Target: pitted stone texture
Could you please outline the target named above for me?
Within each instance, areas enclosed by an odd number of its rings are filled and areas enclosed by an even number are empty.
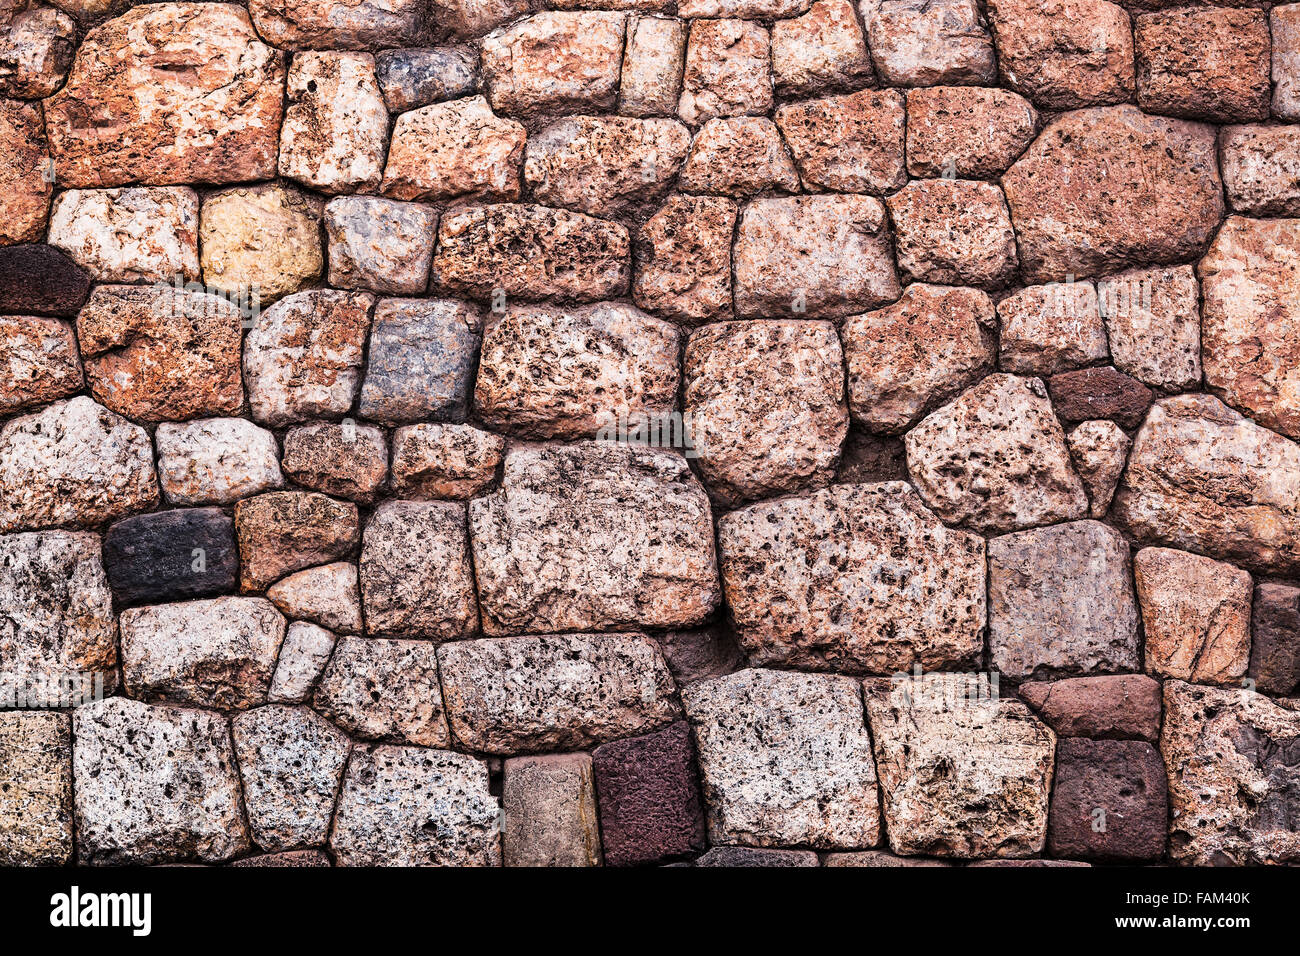
[[[462,754],[415,747],[376,746],[353,749],[330,837],[330,847],[341,866],[500,866],[501,858],[498,803],[489,791],[488,769],[482,761]]]
[[[685,354],[684,414],[689,415],[690,437],[704,481],[715,499],[727,505],[825,486],[833,479],[848,426],[841,345],[831,322],[779,320],[760,322],[734,322],[707,326],[692,333]]]
[[[905,435],[908,469],[923,499],[945,522],[967,525],[978,531],[1001,532],[1082,517],[1088,506],[1085,490],[1071,463],[1062,428],[1054,414],[1041,381],[995,373],[922,420]]]
[[[1018,693],[1059,736],[1101,739],[1140,739],[1154,742],[1158,739],[1161,717],[1161,683],[1142,674],[1094,677],[1073,678],[1052,682],[1028,682],[1020,685]]]
[[[1205,684],[1238,686],[1247,669],[1251,650],[1250,626],[1252,582],[1249,574],[1227,564],[1182,551],[1163,548],[1146,548],[1134,555],[1134,571],[1145,631],[1145,669],[1151,674]]]
[[[1089,281],[1067,281],[1023,288],[1002,299],[997,306],[1000,323],[1000,365],[1003,370],[1019,374],[1048,375],[1104,360],[1108,357],[1107,335],[1098,305],[1096,287]]]
[[[341,783],[350,745],[348,737],[307,708],[269,705],[233,717],[231,727],[252,838],[263,850],[274,851],[321,845],[326,841],[335,797]]]
[[[805,13],[811,5],[811,0],[681,0],[678,4],[680,16],[690,18],[744,17],[759,19],[778,19],[790,17]]]
[[[539,305],[511,306],[502,314],[491,313],[485,333],[474,397],[477,414],[489,428],[537,438],[595,438],[605,425],[639,416],[666,416],[674,410],[679,386],[679,332],[677,326],[622,303],[599,303],[573,308]]]
[[[224,183],[272,178],[275,174],[285,72],[283,53],[260,42],[243,8],[229,3],[163,3],[139,6],[91,30],[81,44],[65,87],[45,103],[46,125],[60,184],[72,187],[105,187],[131,184]]]
[[[532,4],[529,0],[431,0],[435,32],[456,39],[474,39],[503,23],[507,23],[528,12]],[[564,7],[565,3],[553,3],[557,8]],[[594,3],[590,6],[599,6],[602,4]]]
[[[103,552],[108,579],[119,605],[154,603],[232,592],[236,589],[238,556],[231,519],[216,507],[162,511],[130,517],[111,525],[105,534]]]
[[[219,862],[247,852],[251,846],[241,807],[240,789],[227,718],[205,711],[153,706],[125,698],[116,697],[83,705],[73,711],[73,768],[79,864],[149,864],[190,861]]]
[[[242,318],[239,309],[223,297],[165,287],[98,286],[78,316],[76,326],[88,384],[94,397],[112,410],[136,420],[147,422],[237,413],[245,406],[240,364]]]
[[[64,252],[46,244],[25,244],[0,248],[0,313],[60,316],[75,316],[91,290],[91,277]],[[39,229],[44,230],[43,214]]]
[[[80,396],[48,406],[40,411],[8,421],[0,433],[0,531],[56,526],[90,527],[153,508],[160,499],[147,432],[87,397]]]
[[[339,417],[350,411],[357,388],[373,298],[366,293],[351,293],[325,289],[296,293],[261,313],[244,342],[244,375],[253,419],[271,428],[317,417]]]
[[[1160,745],[1168,775],[1171,814],[1169,852],[1174,862],[1187,865],[1256,865],[1268,863],[1293,863],[1300,859],[1300,836],[1294,831],[1294,805],[1298,772],[1290,754],[1300,731],[1300,714],[1250,690],[1209,688],[1169,679],[1164,686],[1165,721]]]
[[[1216,122],[1263,120],[1269,117],[1270,85],[1270,30],[1264,11],[1211,6],[1181,8],[1139,15],[1133,23],[1137,63],[1138,102],[1144,111]]]
[[[54,401],[81,390],[84,381],[79,354],[72,326],[62,320],[33,316],[0,317],[0,367],[6,371],[0,382],[0,414],[7,415],[25,408]]]
[[[296,483],[308,489],[367,503],[372,501],[388,473],[388,452],[383,430],[372,426],[358,424],[350,420],[342,423],[318,423],[290,429],[284,437],[283,471]]]
[[[988,696],[988,683],[965,674],[935,674],[905,679],[875,678],[864,684],[867,717],[873,737],[890,848],[899,855],[927,855],[962,859],[1024,857],[1039,853],[1044,846],[1048,822],[1048,800],[1052,782],[1055,735],[1018,701]]]
[[[241,418],[213,418],[180,423],[161,423],[155,431],[158,459],[158,472],[163,493],[169,503],[176,505],[231,504],[242,498],[283,486],[278,447],[272,432]]]
[[[880,836],[876,774],[857,681],[843,676],[752,669],[694,684],[682,690],[685,708],[695,736],[702,775],[710,843],[764,847],[809,846],[819,849],[852,849],[876,846]]]
[[[394,493],[403,499],[468,499],[484,493],[495,484],[497,473],[505,452],[505,438],[469,425],[424,423],[398,428],[393,437],[392,478]]]
[[[1038,123],[1038,113],[1026,99],[1011,91],[992,88],[937,87],[908,90],[907,95],[907,170],[912,176],[975,179],[994,179],[1008,168],[1033,139]]]
[[[715,610],[721,598],[715,563],[712,517],[707,496],[681,455],[612,442],[587,442],[512,449],[506,457],[501,491],[470,502],[469,515],[476,579],[486,635],[645,626],[667,628],[697,625]]]
[[[1293,438],[1300,438],[1300,219],[1260,220],[1230,216],[1197,268],[1202,282],[1203,302],[1201,340],[1206,384],[1225,401],[1250,415],[1258,423]]]
[[[745,667],[745,659],[729,626],[721,623],[691,630],[670,632],[657,635],[657,640],[675,680],[680,685],[732,673]]]
[[[439,102],[475,94],[478,90],[478,51],[464,47],[437,47],[388,50],[376,54],[376,77],[387,107],[391,113],[402,113]]]
[[[1192,550],[1257,571],[1284,574],[1300,573],[1300,446],[1242,417],[1209,395],[1187,395],[1156,402],[1137,437],[1113,507],[1119,524],[1142,543],[1161,544]]]
[[[232,867],[280,868],[315,868],[332,866],[329,856],[322,850],[297,850],[262,854],[246,857],[231,862],[225,865]]]
[[[820,865],[817,853],[810,851],[770,849],[761,849],[737,846],[715,846],[688,864],[695,867],[746,868],[750,867],[773,868],[806,867],[816,867]]]
[[[84,674],[97,674],[110,694],[116,685],[117,629],[112,609],[112,599],[101,560],[99,536],[82,532],[47,531],[0,536],[0,605],[5,608],[0,628],[0,689],[8,707],[18,702],[11,697],[21,691],[26,699],[22,706],[46,707],[61,705],[60,682],[76,680]]]
[[[775,88],[782,95],[807,95],[874,84],[874,77],[862,30],[850,0],[817,0],[804,15],[793,19],[776,21],[772,31],[772,65]]]
[[[901,187],[907,179],[904,167],[904,140],[905,114],[903,94],[896,90],[864,90],[856,93],[782,105],[775,112],[776,122],[793,154],[805,187],[881,195]]]
[[[188,283],[199,278],[198,234],[199,198],[188,186],[97,190],[68,190],[58,195],[51,213],[49,244],[61,248],[100,282],[171,281],[178,276]]]
[[[591,12],[543,11],[485,36],[481,41],[483,81],[495,112],[508,115],[608,110],[615,105],[624,41],[626,16],[620,12]]]
[[[770,190],[796,192],[799,188],[799,179],[777,126],[767,117],[743,117],[714,118],[705,123],[691,147],[690,156],[682,172],[678,185],[683,191],[694,193],[712,193],[740,197]]]
[[[49,169],[50,160],[42,115],[36,105],[0,98],[0,245],[42,241],[46,228],[53,185],[43,173]]]
[[[717,197],[672,196],[664,206],[646,221],[637,234],[635,248],[636,269],[631,293],[639,306],[680,322],[691,325],[730,314],[732,304],[731,243],[737,216],[736,203]]]
[[[257,302],[262,307],[316,282],[325,272],[320,236],[321,200],[274,183],[250,187],[237,187],[207,196],[203,204],[200,224],[201,258],[204,280],[212,288],[229,293],[257,294]]]
[[[29,99],[48,97],[60,88],[73,61],[77,43],[77,27],[74,20],[61,11],[45,7],[33,7],[9,17],[6,10],[6,27],[0,35],[0,95]]]
[[[1007,283],[1017,266],[1016,238],[1001,189],[997,185],[974,180],[915,180],[888,198],[888,203],[896,234],[897,259],[904,280],[993,287]]]
[[[357,567],[348,562],[337,562],[296,572],[282,579],[267,590],[267,597],[289,618],[309,621],[337,632],[359,633],[363,628]]]
[[[313,707],[345,730],[358,738],[445,748],[449,744],[448,727],[440,688],[435,646],[428,641],[346,637],[340,638],[314,692]]]
[[[868,28],[868,38],[872,59],[884,86],[987,85],[996,79],[993,45],[979,5],[973,0],[885,0],[876,4],[868,1],[859,4]]]
[[[396,121],[382,185],[384,195],[403,200],[442,200],[462,197],[495,201],[512,201],[520,198],[520,165],[527,136],[522,124],[495,115],[484,97],[476,96],[428,106],[400,115]]]
[[[1118,531],[1089,519],[995,537],[989,541],[989,639],[993,665],[998,671],[1015,679],[1097,674],[1139,670],[1137,608],[1132,586],[1129,547]]]
[[[1300,216],[1300,132],[1290,125],[1277,127],[1248,125],[1224,127],[1220,132],[1220,148],[1225,185],[1231,207],[1237,212],[1257,216]]]
[[[1270,12],[1270,21],[1272,45],[1272,78],[1274,85],[1272,111],[1280,119],[1291,121],[1300,120],[1300,3],[1274,6]]]
[[[889,673],[920,665],[927,670],[976,666],[982,652],[985,615],[984,541],[975,534],[945,528],[903,481],[869,485],[838,485],[810,496],[758,504],[723,516],[718,522],[723,583],[739,641],[752,663],[853,673]]]
[[[1055,784],[1052,796],[1048,848],[1054,856],[1139,863],[1159,861],[1163,856],[1167,839],[1168,792],[1164,766],[1158,751],[1146,741],[1097,741],[1075,738],[1059,742]]]
[[[682,92],[677,113],[686,122],[696,126],[716,117],[765,114],[771,110],[773,103],[769,34],[767,29],[755,22],[736,19],[692,20],[687,47]]]
[[[249,9],[259,32],[268,42],[281,49],[361,49],[409,45],[419,38],[427,8],[418,0],[353,0],[344,4],[330,0],[250,0]]]
[[[1030,98],[1042,109],[1065,109],[1132,101],[1135,89],[1134,46],[1129,16],[1119,4],[1100,0],[990,0],[989,17],[996,42],[1000,77],[1009,88]]]
[[[451,299],[408,300],[384,299],[376,305],[365,374],[358,407],[361,416],[389,425],[428,419],[457,421],[466,417],[481,340],[482,316],[474,305]]]
[[[1201,380],[1201,320],[1198,285],[1194,269],[1190,265],[1170,268],[1133,269],[1097,282],[1100,311],[1105,321],[1111,356],[1117,368],[1151,387],[1174,391],[1196,386]]]
[[[826,854],[822,865],[828,867],[847,868],[947,867],[954,865],[945,861],[921,858],[897,856],[886,851],[866,850]]]
[[[1108,420],[1089,420],[1081,423],[1068,433],[1067,440],[1074,463],[1086,490],[1089,502],[1089,516],[1098,519],[1103,518],[1109,509],[1119,477],[1123,471],[1132,442],[1116,423]]]
[[[267,493],[240,501],[235,506],[234,517],[241,558],[241,588],[245,591],[261,591],[283,576],[302,569],[337,560],[352,551],[359,539],[358,514],[356,504],[338,502],[324,495],[307,492],[285,491]]]
[[[381,179],[388,131],[388,112],[375,76],[375,61],[370,54],[324,52],[307,52],[294,55],[287,77],[288,107],[281,132],[278,164],[279,174],[327,194],[374,191]],[[341,4],[332,8],[340,12],[349,8]]]
[[[72,746],[70,718],[66,714],[34,711],[0,712],[0,787],[0,865],[7,867],[62,866],[70,862],[73,851],[73,814]]]
[[[591,301],[624,295],[628,287],[630,242],[626,227],[582,214],[533,205],[499,204],[467,208],[442,216],[433,268],[434,289],[486,300],[502,294],[529,300],[555,298],[566,301]]]
[[[325,206],[324,221],[329,243],[329,283],[334,286],[353,289],[367,289],[388,294],[420,294],[427,286],[438,219],[437,211],[427,206],[374,197],[345,196],[333,199]]]
[[[618,98],[618,113],[639,117],[673,115],[676,111],[681,91],[688,26],[683,20],[653,16],[634,16],[628,18]]]
[[[1040,282],[1094,274],[1133,265],[1184,261],[1200,253],[1221,220],[1224,210],[1213,128],[1185,121],[1149,116],[1130,105],[1086,109],[1064,114],[1051,123],[1001,179],[1016,230],[1025,281]]]
[[[993,370],[995,355],[995,327],[994,306],[987,294],[979,290],[913,283],[907,287],[899,301],[882,309],[846,319],[841,328],[848,373],[849,406],[854,419],[876,432],[895,433],[908,429],[924,412],[952,398]]]
[[[320,675],[332,654],[335,644],[334,634],[313,624],[295,621],[290,623],[283,641],[267,697],[269,703],[303,703],[309,699]]]
[[[1300,686],[1300,588],[1282,584],[1267,582],[1256,586],[1252,604],[1252,634],[1251,657],[1248,674],[1260,691],[1282,695],[1293,695]]]
[[[1059,417],[1068,423],[1097,419],[1109,419],[1128,429],[1137,428],[1142,422],[1153,397],[1152,392],[1139,382],[1109,366],[1065,372],[1053,375],[1048,383],[1053,405]]]
[[[601,865],[601,836],[597,822],[596,796],[591,757],[586,754],[553,754],[544,756],[511,758],[504,763],[502,803],[504,815],[503,842],[504,865],[524,867],[580,867]]]
[[[735,309],[740,317],[783,317],[796,313],[808,318],[831,318],[875,308],[897,299],[901,290],[895,270],[885,208],[877,199],[855,196],[814,196],[754,200],[742,213],[734,247]]]
[[[477,630],[478,616],[466,528],[465,507],[459,503],[437,502],[388,501],[378,507],[367,526],[363,538],[360,565],[361,583],[368,633],[431,638],[440,641],[468,637]]]
[[[680,717],[673,681],[656,643],[640,634],[564,635],[521,637],[448,642],[437,650],[447,712],[454,740],[467,749],[496,755],[581,748],[653,730]]]

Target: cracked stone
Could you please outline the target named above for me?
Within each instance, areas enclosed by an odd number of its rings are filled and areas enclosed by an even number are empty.
[[[242,500],[235,505],[234,517],[241,558],[241,590],[260,591],[287,574],[340,559],[352,551],[359,542],[358,510],[356,504],[339,502],[324,495],[310,492],[283,491],[266,493]]]

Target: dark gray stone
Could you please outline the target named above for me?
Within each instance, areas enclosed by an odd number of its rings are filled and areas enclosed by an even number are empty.
[[[0,248],[0,314],[14,314],[60,316],[75,316],[88,297],[91,286],[90,275],[61,250],[47,245],[17,245]]]
[[[104,538],[103,561],[114,596],[121,605],[150,604],[235,592],[238,572],[238,555],[232,520],[218,508],[194,508],[151,513],[125,519],[110,526]]]
[[[460,47],[442,47],[389,50],[376,55],[376,74],[387,107],[391,113],[401,113],[435,103],[475,94],[479,89],[478,58],[474,50]]]

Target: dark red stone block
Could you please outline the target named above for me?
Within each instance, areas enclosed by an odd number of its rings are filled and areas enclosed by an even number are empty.
[[[1109,366],[1065,372],[1054,375],[1049,379],[1049,390],[1056,413],[1067,422],[1077,422],[1096,419],[1111,419],[1125,429],[1133,429],[1141,424],[1153,399],[1153,392],[1137,380]]]
[[[1120,741],[1071,738],[1058,741],[1055,782],[1049,811],[1048,848],[1053,857],[1136,862],[1158,860],[1165,850],[1168,807],[1167,779],[1164,764],[1156,748],[1146,741]]]
[[[0,314],[18,314],[56,316],[75,316],[88,297],[92,284],[90,275],[61,250],[51,246],[30,244],[0,247]]]
[[[727,675],[745,666],[745,658],[728,628],[721,624],[689,631],[673,632],[662,635],[658,640],[669,668],[679,686],[703,679]]]
[[[1252,609],[1252,647],[1248,674],[1256,683],[1256,690],[1282,695],[1290,695],[1300,689],[1300,588],[1281,584],[1265,583],[1256,586]]]
[[[1119,739],[1143,739],[1154,742],[1159,736],[1162,706],[1160,682],[1144,674],[1072,678],[1049,682],[1028,682],[1019,687],[1019,695],[1060,737],[1081,737]]]

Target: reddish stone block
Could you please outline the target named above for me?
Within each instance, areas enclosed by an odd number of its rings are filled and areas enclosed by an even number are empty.
[[[1098,741],[1076,738],[1060,741],[1057,752],[1056,779],[1049,813],[1048,850],[1054,856],[1088,859],[1142,862],[1157,860],[1165,853],[1168,807],[1166,771],[1160,753],[1149,743],[1141,741]]]
[[[1049,379],[1049,390],[1055,410],[1067,423],[1109,418],[1127,430],[1140,426],[1153,399],[1152,391],[1133,378],[1108,366],[1059,373]]]

